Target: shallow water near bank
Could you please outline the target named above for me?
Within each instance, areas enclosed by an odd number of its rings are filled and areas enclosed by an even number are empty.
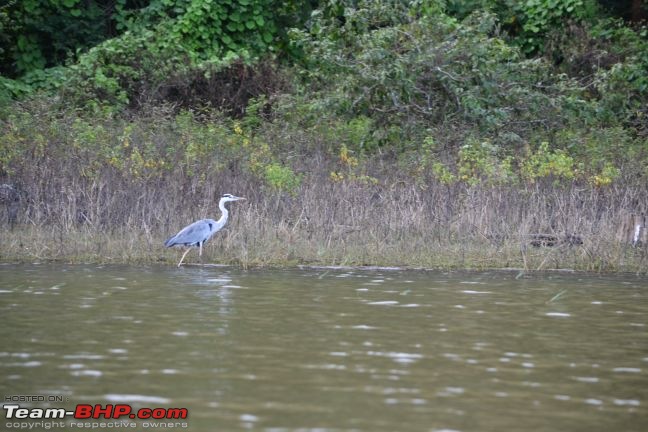
[[[516,272],[454,272],[331,270],[253,270],[201,267],[146,267],[42,264],[38,265],[0,265],[0,313],[3,325],[0,350],[0,386],[5,397],[15,395],[45,395],[45,402],[19,402],[24,407],[63,407],[71,410],[78,404],[130,404],[134,408],[187,407],[186,427],[192,431],[268,430],[371,431],[550,431],[645,430],[648,426],[648,279],[638,277],[556,274],[521,276]],[[138,420],[138,430],[162,430]],[[48,396],[62,396],[63,402],[47,402]]]

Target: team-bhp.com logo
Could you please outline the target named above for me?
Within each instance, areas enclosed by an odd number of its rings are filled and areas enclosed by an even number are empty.
[[[23,408],[16,404],[4,404],[4,408],[7,428],[23,429],[26,421],[30,423],[30,428],[46,426],[44,422],[50,422],[54,420],[71,420],[65,423],[61,421],[61,425],[49,423],[49,428],[54,427],[101,428],[112,427],[167,427],[186,428],[188,423],[176,421],[186,419],[188,415],[188,408],[141,408],[134,410],[129,404],[114,404],[101,405],[77,404],[73,412],[62,408]],[[138,425],[134,420],[146,420]],[[39,425],[34,420],[39,420],[44,423]],[[104,422],[98,422],[100,418]]]

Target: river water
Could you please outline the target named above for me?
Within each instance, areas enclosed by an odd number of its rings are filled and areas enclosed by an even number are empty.
[[[187,408],[186,420],[165,420],[168,430],[216,431],[648,431],[648,279],[639,277],[564,274],[522,275],[515,272],[443,272],[332,270],[244,270],[212,267],[65,266],[44,265],[0,265],[0,386],[5,404],[25,395],[41,395],[46,400],[11,402],[22,407],[75,409],[78,404],[130,404],[135,411],[141,408]],[[33,430],[113,430],[114,425],[90,429],[68,418],[61,424],[32,424]],[[158,424],[137,420],[117,430],[166,430]],[[2,430],[26,428],[29,420],[3,419]]]

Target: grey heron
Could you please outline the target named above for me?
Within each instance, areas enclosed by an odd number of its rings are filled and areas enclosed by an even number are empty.
[[[199,247],[199,256],[202,256],[202,247],[205,242],[210,239],[213,235],[224,227],[228,219],[228,211],[225,206],[225,203],[232,201],[244,200],[245,198],[239,197],[229,194],[224,194],[219,201],[219,207],[222,213],[218,221],[211,219],[201,219],[185,227],[172,237],[165,241],[164,245],[167,247],[179,246],[183,246],[187,248],[182,257],[178,265],[180,267],[185,257],[192,247]]]

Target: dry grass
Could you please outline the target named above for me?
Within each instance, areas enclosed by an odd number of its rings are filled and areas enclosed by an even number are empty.
[[[230,192],[249,197],[247,202],[230,204],[231,218],[227,228],[208,243],[202,262],[249,266],[334,265],[378,265],[435,268],[494,268],[511,267],[539,270],[561,268],[594,271],[629,271],[643,273],[648,271],[648,250],[646,246],[634,247],[619,239],[618,232],[624,214],[646,212],[646,189],[607,189],[546,186],[516,187],[421,187],[385,181],[391,187],[316,180],[315,176],[305,182],[297,195],[264,192],[244,181],[216,186],[214,181],[153,187],[147,184],[126,186],[118,181],[87,187],[73,184],[56,194],[56,182],[34,184],[50,189],[40,191],[22,211],[17,226],[2,226],[3,245],[0,255],[2,261],[62,260],[67,262],[176,263],[179,252],[163,248],[163,241],[189,222],[202,217],[218,217],[217,200],[221,193]],[[531,247],[530,238],[535,233],[551,234],[558,239],[553,247]],[[561,241],[567,233],[579,236],[583,244],[571,244]],[[195,252],[188,256],[188,262],[200,262]]]

